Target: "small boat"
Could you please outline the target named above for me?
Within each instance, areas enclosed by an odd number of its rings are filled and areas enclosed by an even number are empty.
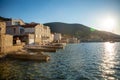
[[[25,60],[29,60],[42,61],[49,61],[50,59],[51,58],[47,55],[41,54],[43,53],[38,54],[32,53],[28,53],[16,52],[17,53],[7,54],[6,58],[7,57],[17,59]]]
[[[63,49],[66,45],[66,43],[52,43],[47,45],[43,45],[40,47],[48,48],[59,49]]]
[[[52,43],[52,45],[57,46],[66,46],[66,43]]]
[[[27,49],[33,52],[56,52],[58,50],[51,48],[53,49],[49,48],[37,47],[28,47]]]
[[[45,45],[41,47],[45,48],[56,49],[63,49],[64,47],[65,46],[61,46],[49,45]]]
[[[110,43],[114,43],[114,41],[110,41]]]

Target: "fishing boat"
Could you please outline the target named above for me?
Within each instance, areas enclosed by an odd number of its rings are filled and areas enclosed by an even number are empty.
[[[17,53],[7,54],[6,58],[7,57],[17,59],[25,60],[29,60],[42,61],[49,61],[50,59],[51,58],[47,55],[45,55],[41,53],[37,54],[39,53],[27,53],[19,52],[15,52]]]
[[[114,43],[114,41],[110,41],[110,43]]]
[[[56,52],[58,50],[56,49],[51,48],[39,47],[27,47],[27,50],[34,52]]]

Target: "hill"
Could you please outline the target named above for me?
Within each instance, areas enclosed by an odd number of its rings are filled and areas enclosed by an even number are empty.
[[[72,24],[57,22],[53,22],[51,23],[46,23],[43,25],[49,26],[52,32],[55,33],[61,33],[65,35],[69,35],[69,36],[73,37],[73,36],[78,38],[79,39],[84,40],[82,41],[94,40],[92,41],[96,40],[100,41],[98,40],[102,41],[101,40],[105,41],[109,41],[107,40],[111,41],[120,39],[120,35],[114,34],[110,32],[95,30],[97,29],[91,28],[90,27],[80,24]]]
[[[10,18],[5,18],[0,16],[0,21],[8,21],[12,19]]]

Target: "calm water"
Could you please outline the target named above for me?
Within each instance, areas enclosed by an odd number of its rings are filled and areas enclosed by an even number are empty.
[[[44,53],[51,56],[51,60],[47,62],[42,62],[29,61],[11,60],[10,59],[0,60],[0,80],[2,79],[15,80],[37,80],[120,80],[120,43],[111,43],[105,42],[107,43],[88,43],[72,44],[68,44],[64,50],[58,50],[58,52],[54,53]]]

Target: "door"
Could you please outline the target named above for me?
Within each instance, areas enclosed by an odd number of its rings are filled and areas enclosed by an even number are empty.
[[[34,39],[29,39],[29,43],[30,45],[34,44]]]

